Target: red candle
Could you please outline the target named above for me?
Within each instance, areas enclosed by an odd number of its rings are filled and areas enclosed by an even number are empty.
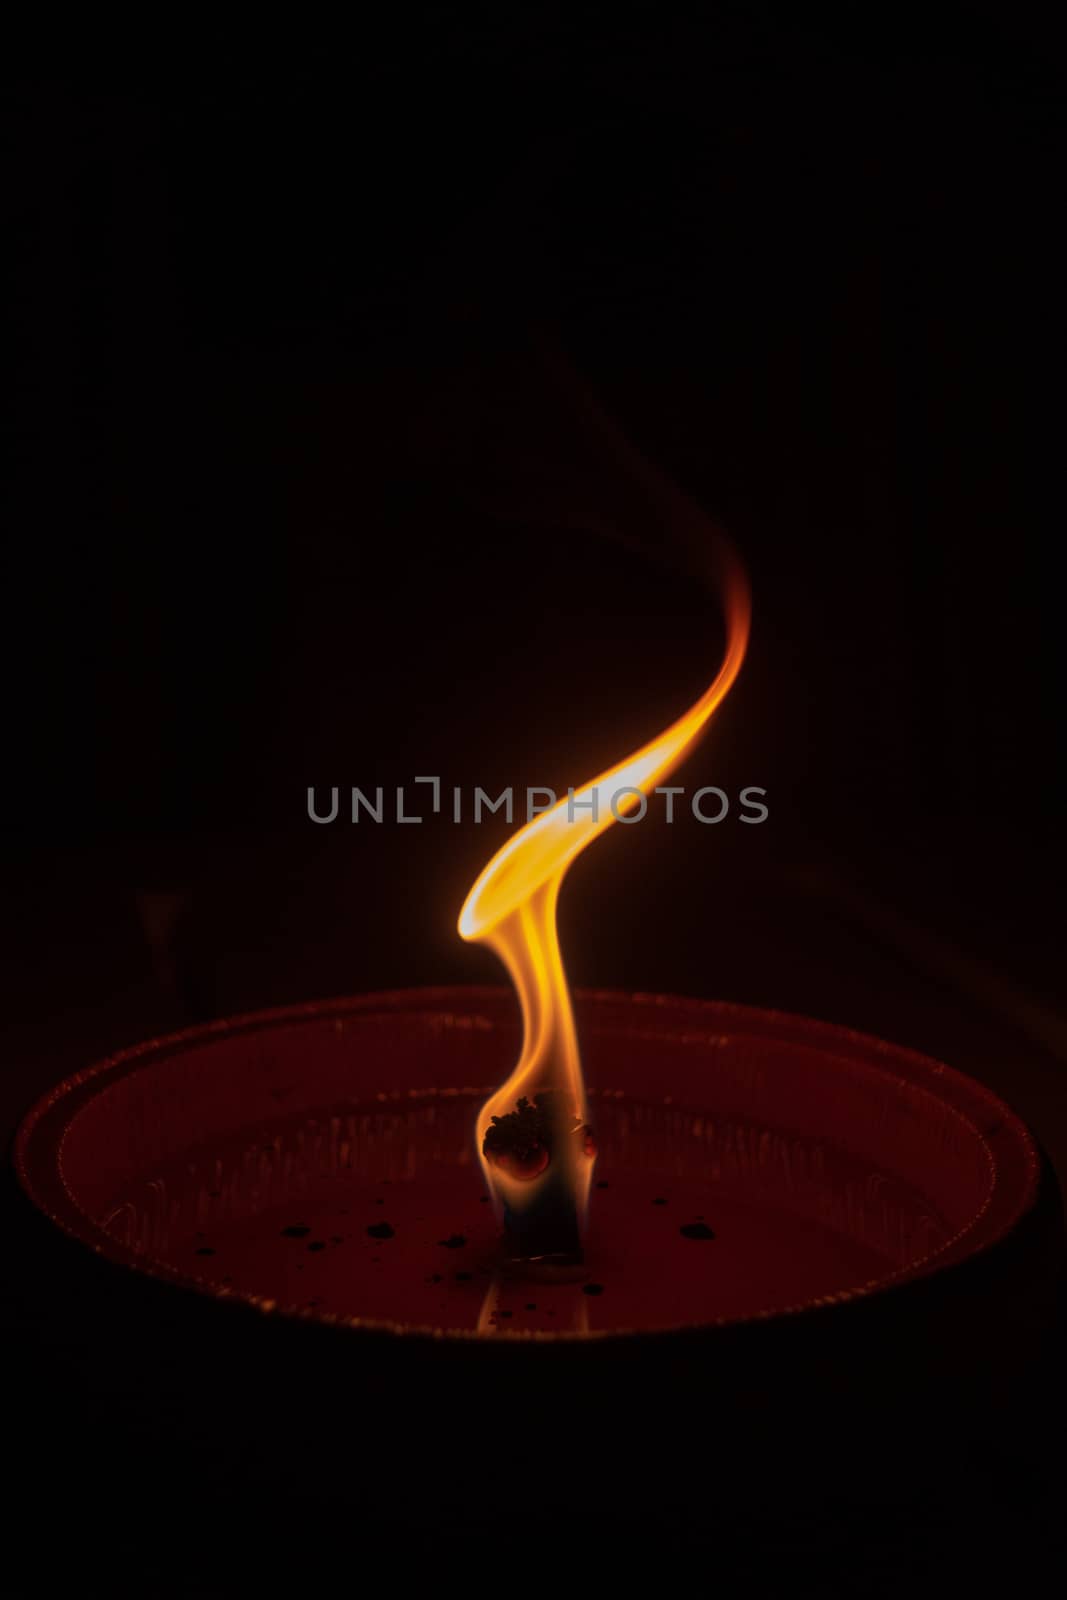
[[[1040,1159],[1027,1130],[991,1092],[937,1063],[833,1026],[715,1003],[598,994],[576,1000],[598,1148],[584,1259],[571,1282],[546,1282],[507,1271],[474,1140],[475,1111],[513,1059],[520,1031],[511,995],[495,990],[427,990],[326,1003],[217,1023],[125,1052],[60,1086],[30,1114],[19,1137],[18,1162],[24,1187],[60,1225],[104,1255],[211,1296],[253,1303],[266,1313],[461,1338],[551,1339],[720,1327],[842,1306],[952,1270],[1020,1227],[1035,1203]]]

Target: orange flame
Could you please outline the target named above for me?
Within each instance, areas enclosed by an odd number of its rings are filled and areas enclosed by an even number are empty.
[[[626,816],[675,769],[698,739],[737,678],[746,650],[750,625],[750,596],[746,574],[721,536],[713,534],[704,556],[716,556],[727,634],[725,657],[715,679],[697,701],[661,734],[557,804],[526,823],[491,859],[468,894],[457,927],[464,940],[486,943],[499,955],[513,980],[520,1002],[525,1037],[520,1058],[508,1081],[484,1104],[477,1122],[477,1148],[496,1209],[522,1213],[545,1180],[546,1158],[502,1165],[485,1157],[484,1140],[493,1119],[513,1113],[520,1098],[551,1092],[566,1132],[590,1135],[558,1139],[551,1158],[559,1181],[558,1161],[566,1162],[566,1176],[579,1222],[585,1218],[596,1150],[587,1126],[587,1103],[570,999],[557,932],[557,901],[565,874],[575,858],[616,820],[615,809]]]

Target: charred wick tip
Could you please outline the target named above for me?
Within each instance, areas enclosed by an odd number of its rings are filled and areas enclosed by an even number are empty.
[[[561,1138],[577,1138],[583,1154],[592,1159],[597,1152],[592,1128],[578,1119],[561,1114],[561,1102],[558,1091],[539,1092],[532,1100],[524,1096],[518,1100],[514,1111],[492,1118],[483,1140],[483,1154],[490,1163],[520,1181],[532,1181],[548,1169]]]
[[[575,1192],[572,1153],[576,1151],[591,1160],[597,1153],[592,1129],[573,1114],[562,1092],[548,1090],[518,1100],[514,1111],[492,1118],[483,1140],[483,1152],[488,1162],[510,1177],[530,1184],[539,1179],[523,1204],[514,1204],[503,1195],[503,1267],[510,1272],[553,1279],[568,1278],[581,1271],[583,1251],[578,1199]],[[568,1159],[554,1159],[566,1150]]]

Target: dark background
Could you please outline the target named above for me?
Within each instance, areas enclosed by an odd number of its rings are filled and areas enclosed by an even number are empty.
[[[638,8],[604,21],[502,9],[461,25],[444,13],[261,59],[180,42],[128,70],[115,61],[29,73],[9,94],[18,155],[8,193],[14,463],[5,591],[6,867],[2,1109],[6,1129],[52,1080],[104,1051],[197,1018],[329,993],[491,977],[492,961],[453,934],[460,901],[504,828],[311,825],[307,785],[375,788],[438,772],[447,784],[578,783],[665,724],[714,673],[723,639],[713,596],[634,553],[642,520],[611,457],[587,454],[543,369],[542,351],[563,349],[634,443],[729,529],[752,575],[755,616],[749,663],[683,781],[768,788],[767,824],[615,828],[575,870],[564,906],[564,941],[575,982],[723,996],[828,1016],[936,1053],[993,1084],[1029,1118],[1062,1171],[1067,1169],[1060,806],[1063,97],[1055,42],[1025,10],[950,6],[922,23],[716,6],[685,22]],[[593,512],[621,541],[583,531]]]

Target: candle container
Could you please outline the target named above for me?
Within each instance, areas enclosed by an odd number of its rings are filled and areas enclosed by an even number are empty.
[[[58,1086],[24,1120],[15,1159],[24,1194],[64,1234],[39,1224],[32,1292],[41,1317],[43,1360],[79,1371],[110,1420],[155,1409],[172,1419],[174,1461],[198,1457],[199,1468],[379,1508],[402,1500],[423,1515],[469,1516],[528,1492],[541,1507],[593,1504],[621,1517],[635,1494],[646,1511],[721,1503],[745,1481],[761,1496],[854,1485],[859,1448],[867,1475],[925,1471],[916,1442],[934,1396],[951,1445],[979,1392],[982,1421],[1015,1411],[1011,1386],[1046,1334],[1062,1257],[1062,1218],[1053,1182],[1030,1133],[997,1096],[946,1066],[835,1026],[731,1005],[656,997],[579,993],[575,1003],[598,1153],[581,1272],[570,1281],[534,1281],[509,1270],[473,1140],[477,1109],[512,1067],[521,1029],[509,991],[441,989],[357,997],[218,1022],[123,1052]]]

